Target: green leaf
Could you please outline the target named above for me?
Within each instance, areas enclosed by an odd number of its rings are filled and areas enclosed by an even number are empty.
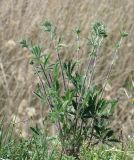
[[[20,43],[23,49],[24,48],[28,48],[28,44],[26,40],[24,39],[20,41]]]
[[[64,69],[69,80],[70,80],[74,77],[73,76],[72,74],[76,65],[76,62],[74,62],[71,60],[68,61],[63,64]]]
[[[106,29],[103,23],[99,22],[95,22],[92,27],[93,29],[93,31],[97,36],[102,37],[107,37]]]
[[[114,133],[114,131],[113,130],[109,130],[105,136],[104,139],[107,138],[112,137]]]
[[[78,36],[81,32],[81,31],[80,27],[76,27],[74,31]]]
[[[40,84],[38,83],[36,87],[37,87],[36,90],[36,91],[32,92],[42,101],[44,101],[46,97],[44,97],[43,93],[42,93]]]
[[[115,48],[119,49],[120,47],[120,45],[118,41],[115,45]]]
[[[30,128],[33,132],[34,133],[38,135],[40,135],[40,132],[38,128],[36,127],[37,128],[30,127]]]
[[[74,116],[76,115],[76,113],[71,111],[69,111],[69,115],[70,114]]]
[[[57,80],[55,80],[55,90],[58,91],[59,91],[60,87],[59,81]]]
[[[121,37],[123,37],[123,38],[128,36],[128,33],[124,31],[120,31]]]
[[[73,100],[72,99],[72,104],[75,110],[77,110],[77,106],[78,104]]]
[[[34,56],[35,54],[36,58],[40,58],[42,49],[41,48],[39,45],[32,45],[31,49],[30,49]]]
[[[43,31],[48,32],[50,32],[52,29],[52,25],[49,21],[45,21],[41,26]]]
[[[66,108],[68,105],[69,101],[67,100],[63,102],[62,107],[62,108]]]
[[[101,131],[99,127],[96,125],[95,124],[94,128],[96,131],[98,135],[100,135],[100,131]]]
[[[34,94],[41,99],[43,99],[43,98],[40,94],[35,91],[34,90]]]
[[[57,63],[54,65],[53,72],[54,76],[54,80],[57,80],[59,77],[59,63]]]
[[[47,68],[49,63],[50,55],[51,54],[46,54],[48,55],[44,55],[42,59],[44,68]]]

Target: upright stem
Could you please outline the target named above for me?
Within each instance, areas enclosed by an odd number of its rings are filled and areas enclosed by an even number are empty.
[[[52,106],[51,101],[48,97],[45,87],[41,78],[39,74],[36,69],[37,68],[34,68],[36,73],[37,73],[39,79],[41,83],[41,84],[46,96],[48,104],[51,110],[52,110]]]
[[[99,54],[95,54],[97,55],[95,56],[94,60],[91,71],[91,75],[89,81],[88,88],[87,86],[88,90],[90,86],[93,79],[96,65],[97,59]],[[103,40],[103,36],[102,38],[98,43],[98,49],[97,47],[96,52],[98,52],[98,50],[100,47]]]
[[[51,101],[48,96],[44,85],[42,80],[39,74],[36,70],[36,68],[34,68],[37,74],[42,86],[45,93],[45,94],[49,107],[51,110],[52,112],[53,107],[51,103]],[[60,130],[62,133],[62,130],[60,122],[58,120],[58,124],[56,125],[59,131]]]
[[[78,33],[77,35],[77,59],[78,67],[77,65],[77,70],[78,72],[80,68],[79,67],[79,57],[80,45],[80,38]],[[76,104],[78,100],[77,95],[78,95],[76,91]]]
[[[64,74],[62,65],[63,65],[61,60],[60,55],[58,51],[58,49],[56,49],[57,52],[58,58],[60,65],[62,77],[63,81],[64,88],[66,91],[66,84]],[[55,48],[57,47],[56,46],[53,40],[54,40],[53,37],[54,39],[53,34],[51,31],[51,41],[53,44]]]
[[[42,65],[40,63],[40,66],[46,79],[48,85],[51,89],[51,85],[48,78]]]
[[[88,66],[87,67],[84,79],[82,86],[81,92],[81,96],[82,98],[83,93],[84,85],[85,87],[86,80],[88,76],[90,69],[92,57],[92,55],[95,56],[96,56],[97,52],[96,54],[97,50],[97,49],[96,45],[94,45],[92,51],[91,50],[91,56],[89,58]],[[99,37],[97,36],[95,40],[94,39],[94,43],[99,43],[97,42]],[[81,98],[79,99],[81,100]]]
[[[88,147],[92,146],[91,145],[91,142],[93,137],[94,127],[95,119],[93,117],[92,127],[91,131],[91,135],[89,141]]]
[[[57,53],[60,65],[62,77],[63,81],[64,88],[66,91],[66,84],[63,70],[63,65],[60,57],[59,52]]]
[[[77,37],[77,63],[79,61],[79,57],[80,45],[80,39],[78,34]],[[79,62],[78,64],[78,71],[79,69]]]
[[[81,102],[84,90],[85,83],[89,73],[90,66],[91,64],[90,65],[91,60],[91,56],[89,58],[89,62],[87,67],[84,79],[81,90],[81,94],[79,99],[78,108],[76,115],[76,120],[75,133],[76,131],[78,120],[79,110],[80,102]],[[92,50],[91,55],[95,54],[96,54],[96,48],[97,50],[96,45],[94,45]],[[97,43],[99,37],[97,36],[95,40],[94,39],[95,42],[93,43]]]
[[[102,98],[104,90],[108,82],[108,80],[111,74],[114,64],[116,60],[118,50],[121,45],[123,39],[121,36],[120,39],[118,43],[119,47],[118,48],[116,47],[114,54],[113,59],[109,67],[109,68],[105,81],[103,89],[102,87],[101,98]]]

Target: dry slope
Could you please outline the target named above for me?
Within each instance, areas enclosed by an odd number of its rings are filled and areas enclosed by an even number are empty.
[[[42,44],[47,43],[44,39],[45,35],[40,33],[39,26],[41,22],[45,19],[50,19],[58,28],[60,33],[64,33],[66,41],[70,44],[72,41],[71,36],[73,27],[80,26],[82,29],[82,36],[86,36],[89,31],[89,27],[92,21],[97,20],[101,20],[107,25],[109,34],[110,34],[105,45],[104,49],[102,51],[102,56],[100,60],[98,79],[106,73],[106,69],[103,67],[110,62],[111,49],[118,37],[120,28],[125,28],[129,32],[129,36],[124,43],[124,45],[120,51],[119,55],[119,59],[115,71],[113,71],[112,82],[112,90],[109,94],[115,95],[116,91],[120,88],[125,86],[129,76],[134,76],[134,57],[133,53],[134,49],[133,41],[134,33],[134,0],[29,0],[0,0],[0,80],[0,109],[1,107],[0,113],[2,114],[4,110],[10,115],[15,115],[18,108],[18,116],[16,120],[21,121],[25,121],[29,116],[33,115],[37,121],[40,121],[41,109],[39,109],[40,104],[32,97],[32,93],[34,80],[33,74],[28,64],[28,55],[25,50],[20,49],[18,44],[18,40],[22,37],[27,37]],[[124,109],[124,102],[120,108],[120,112],[118,112],[116,117],[121,125],[125,117],[127,117],[127,119],[123,125],[123,129],[130,132],[133,131],[129,128],[133,128],[132,121],[133,109]],[[20,123],[23,129],[28,127],[27,122],[23,123]],[[84,61],[84,54],[81,55],[81,60]],[[69,52],[64,55],[65,57],[70,56]],[[26,135],[27,130],[25,129],[24,136]],[[128,127],[126,127],[126,123]]]

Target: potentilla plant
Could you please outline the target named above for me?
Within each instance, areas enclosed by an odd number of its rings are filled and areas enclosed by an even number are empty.
[[[63,51],[64,47],[70,47],[62,42],[62,38],[58,37],[55,26],[54,26],[49,22],[47,21],[42,24],[41,28],[44,32],[48,32],[50,35],[50,44],[49,46],[54,53],[44,53],[42,47],[28,42],[25,39],[20,42],[23,48],[27,48],[30,52],[31,57],[30,60],[30,64],[33,66],[35,73],[39,79],[40,83],[37,84],[37,88],[34,93],[40,100],[48,105],[50,109],[49,115],[50,121],[57,126],[58,132],[58,137],[61,144],[62,150],[62,154],[72,155],[78,158],[79,152],[83,142],[87,142],[87,147],[93,148],[92,147],[101,143],[105,144],[110,145],[114,142],[119,142],[119,140],[115,137],[114,132],[110,126],[110,118],[113,114],[113,110],[117,104],[117,100],[106,100],[103,96],[104,89],[99,87],[93,83],[93,81],[95,74],[97,59],[100,55],[100,49],[107,35],[106,29],[103,23],[99,22],[92,23],[92,28],[90,33],[90,37],[86,37],[91,49],[89,53],[87,68],[80,72],[78,60],[79,62],[80,43],[80,39],[81,31],[79,27],[75,29],[77,51],[76,52],[76,60],[67,60],[63,61],[61,57],[61,48]],[[118,49],[119,49],[122,43],[123,38],[127,36],[127,32],[121,32],[119,40],[116,45],[113,54],[113,59],[110,64],[108,72],[103,85],[105,87],[107,83],[111,73],[114,64],[117,58]],[[54,63],[51,63],[51,54],[55,54],[56,52],[57,58]],[[68,87],[71,85],[73,87]]]

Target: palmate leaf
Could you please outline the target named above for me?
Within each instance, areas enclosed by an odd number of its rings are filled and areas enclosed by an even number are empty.
[[[76,91],[79,92],[81,91],[82,85],[83,84],[82,79],[82,75],[81,75],[78,73],[76,72],[75,74],[74,71],[76,66],[76,62],[74,62],[71,60],[68,61],[63,64],[63,67],[65,71],[67,79],[74,85]]]
[[[110,128],[106,127],[109,125],[105,122],[109,122],[109,120],[104,119],[106,118],[100,118],[102,117],[99,118],[95,117],[94,126],[93,127],[96,132],[94,134],[97,136],[99,136],[99,138],[103,143],[109,139],[113,137],[114,133],[114,131]]]
[[[97,138],[95,139],[100,139],[98,140],[105,144],[110,145],[112,145],[110,143],[115,142],[120,142],[118,139],[114,138],[114,131],[112,129],[108,128],[105,126],[100,126],[94,125],[94,130],[95,128],[96,133],[93,133],[93,136]],[[109,143],[107,142],[111,142]]]
[[[30,49],[33,55],[35,55],[36,58],[40,58],[41,56],[42,48],[38,45],[32,45]]]
[[[128,36],[128,33],[125,31],[120,31],[120,34],[123,38]]]
[[[95,22],[92,27],[94,34],[95,34],[100,37],[107,37],[106,29],[103,23],[99,22]]]
[[[112,130],[113,129],[107,128],[106,127],[107,131],[103,139],[104,142],[109,142],[107,141],[112,142],[117,142],[115,143],[120,142],[120,140],[116,138],[115,138],[114,134],[116,133]]]
[[[85,107],[83,107],[82,112],[82,117],[84,118],[88,118],[95,117],[97,112],[96,111],[96,106],[98,94],[95,93],[95,94],[90,91],[89,91],[86,96],[84,100],[85,101],[84,104],[85,102]],[[86,106],[86,102],[87,100],[87,104]]]
[[[52,29],[52,25],[49,21],[45,21],[41,26],[42,30],[46,32],[50,32]]]
[[[112,115],[114,109],[117,104],[117,101],[115,100],[107,100],[103,98],[99,99],[98,99],[96,107],[96,111],[98,116],[102,116],[103,117],[104,115],[104,119],[108,114],[109,116]]]
[[[24,39],[20,41],[21,47],[24,48],[28,48],[29,46],[27,40]]]

